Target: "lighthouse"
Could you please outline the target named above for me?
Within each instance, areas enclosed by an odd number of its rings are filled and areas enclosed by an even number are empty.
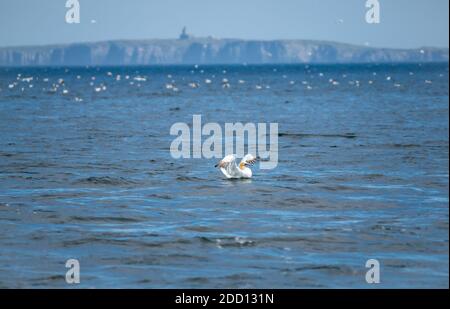
[[[186,26],[184,26],[182,30],[182,32],[179,37],[180,40],[186,40],[190,38],[189,34],[187,34],[186,30]]]

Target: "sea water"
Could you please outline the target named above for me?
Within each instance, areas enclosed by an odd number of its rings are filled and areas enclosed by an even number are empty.
[[[0,68],[0,287],[70,287],[65,280],[67,259],[78,259],[82,278],[78,287],[181,288],[370,288],[365,279],[367,259],[377,259],[380,264],[380,287],[409,288],[448,287],[449,273],[449,174],[449,96],[448,63],[442,64],[337,65],[103,67],[73,68]],[[216,159],[174,159],[170,154],[170,127],[177,122],[192,123],[192,115],[201,115],[204,122],[278,123],[278,166],[271,170],[262,170],[254,165],[252,180],[228,181],[214,167]]]

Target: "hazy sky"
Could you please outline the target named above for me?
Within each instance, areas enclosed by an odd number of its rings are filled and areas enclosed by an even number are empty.
[[[189,32],[197,36],[212,36],[221,38],[268,39],[313,39],[328,40],[375,46],[408,48],[426,46],[449,47],[449,0],[379,0],[381,7],[381,24],[367,24],[365,20],[366,0],[120,0],[79,0],[81,7],[81,24],[66,24],[65,19],[66,11],[65,0],[0,0],[0,46],[28,45],[118,39],[176,38],[185,24]]]

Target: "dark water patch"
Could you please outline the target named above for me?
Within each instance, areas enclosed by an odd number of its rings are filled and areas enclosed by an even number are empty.
[[[374,173],[372,174],[367,174],[362,176],[363,179],[372,180],[381,179],[387,176],[384,176],[386,175]]]
[[[70,223],[71,222],[81,222],[79,223],[87,222],[108,223],[136,223],[145,221],[146,220],[142,218],[122,217],[118,217],[96,216],[71,216],[68,218]]]
[[[227,281],[231,281],[235,283],[233,284],[248,284],[248,280],[262,280],[263,278],[259,275],[252,273],[234,273],[236,274],[231,274],[223,277],[220,279],[223,279]],[[242,286],[245,287],[247,286]]]
[[[191,277],[184,280],[184,281],[190,284],[197,284],[204,285],[208,285],[210,281],[207,277]]]
[[[276,180],[284,182],[284,181],[289,182],[296,182],[301,181],[301,178],[297,177],[298,176],[286,175],[280,175],[278,176],[274,176],[273,179]]]
[[[184,176],[177,176],[176,179],[177,181],[186,182],[198,182],[206,180],[198,177],[192,176],[186,176],[182,175]]]
[[[283,268],[281,271],[284,273],[293,273],[297,274],[301,276],[305,276],[305,274],[310,272],[327,276],[341,277],[342,276],[354,276],[358,275],[358,274],[362,276],[364,274],[360,270],[350,267],[346,265],[319,265],[312,264],[299,267]]]
[[[357,137],[357,135],[353,133],[335,134],[322,134],[302,133],[301,133],[279,132],[278,135],[280,137],[301,138],[344,138],[353,139]]]
[[[158,194],[154,193],[156,194],[151,194],[150,193],[149,198],[154,198],[158,199],[169,200],[173,199],[173,196],[172,195],[164,194]]]
[[[218,229],[212,226],[193,225],[192,225],[190,226],[184,226],[183,229],[186,230],[196,232],[202,232],[206,233],[211,232],[218,232]]]
[[[199,236],[198,239],[202,242],[215,244],[218,247],[242,247],[253,246],[257,243],[253,240],[248,239],[244,237],[240,237],[238,236],[234,237],[230,237],[212,238],[203,236]]]
[[[61,246],[68,248],[85,245],[96,245],[102,244],[106,245],[125,246],[128,244],[134,243],[127,239],[113,239],[101,237],[92,237],[83,238],[79,239],[65,240],[61,242]]]
[[[17,154],[11,153],[0,151],[0,157],[12,157],[16,155]]]
[[[418,144],[406,144],[394,143],[392,144],[388,144],[380,145],[381,147],[396,148],[417,148],[424,147]]]
[[[45,283],[52,284],[52,282],[56,281],[65,282],[65,276],[63,275],[51,275],[43,277],[30,279],[30,280],[34,286],[38,286],[41,284],[45,282]]]
[[[319,187],[328,191],[354,191],[363,190],[362,188],[352,187],[350,186],[340,185],[334,184],[336,185],[320,185]]]
[[[84,178],[79,180],[74,183],[77,184],[85,184],[98,185],[113,186],[117,186],[134,185],[138,182],[122,177],[100,176],[92,176],[90,177]]]
[[[204,263],[208,262],[208,257],[199,256],[188,254],[170,254],[166,255],[162,254],[146,254],[146,255],[127,258],[120,261],[121,264],[126,265],[137,265],[135,266],[142,265],[165,265],[169,261],[174,264],[186,262],[186,263],[193,262]]]
[[[283,206],[301,206],[305,204],[314,204],[318,203],[318,201],[314,199],[305,197],[296,197],[294,198],[286,198],[282,203]]]

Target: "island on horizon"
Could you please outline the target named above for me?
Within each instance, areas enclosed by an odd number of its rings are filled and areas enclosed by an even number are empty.
[[[109,65],[162,65],[203,64],[291,64],[370,63],[449,62],[449,48],[424,47],[415,49],[399,49],[362,46],[343,43],[313,40],[262,40],[222,39],[211,37],[201,38],[190,35],[184,27],[178,39],[117,40],[94,42],[36,46],[0,47],[0,66],[79,66],[92,65],[96,66]]]

